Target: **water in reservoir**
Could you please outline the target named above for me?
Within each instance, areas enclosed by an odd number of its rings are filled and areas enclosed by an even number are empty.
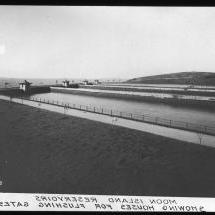
[[[125,100],[119,100],[115,98],[107,98],[90,96],[59,93],[50,92],[50,93],[37,94],[31,97],[35,97],[43,99],[47,99],[50,101],[55,101],[73,104],[80,105],[85,105],[93,107],[101,108],[110,109],[116,110],[124,112],[142,114],[146,114],[151,115],[157,117],[169,119],[178,121],[182,121],[209,126],[215,126],[215,111],[209,110],[201,110],[183,107],[178,107],[160,103],[153,103]]]

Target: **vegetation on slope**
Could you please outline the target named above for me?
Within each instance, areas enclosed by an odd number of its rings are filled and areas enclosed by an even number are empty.
[[[215,85],[215,73],[209,72],[182,72],[178,73],[175,73],[159,75],[142,77],[131,79],[126,82],[128,83],[136,83],[155,84],[175,84],[202,85]]]

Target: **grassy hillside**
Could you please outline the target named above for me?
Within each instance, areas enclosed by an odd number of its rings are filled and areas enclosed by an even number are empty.
[[[204,85],[215,85],[215,73],[209,72],[179,72],[181,73],[176,73],[160,75],[152,76],[141,77],[128,80],[127,83],[137,83],[156,84],[185,84]]]
[[[181,196],[195,196],[214,197],[215,189],[215,172],[212,165],[215,163],[215,148],[211,148],[184,142],[148,133],[88,120],[76,117],[65,116],[61,114],[17,104],[0,101],[0,114],[1,118],[0,123],[0,180],[4,181],[0,188],[0,192],[47,193],[111,194],[120,195],[136,195]]]

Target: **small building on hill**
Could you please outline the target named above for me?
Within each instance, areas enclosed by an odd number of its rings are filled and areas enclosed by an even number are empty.
[[[25,92],[28,91],[29,91],[30,87],[31,84],[33,84],[25,80],[23,81],[25,82],[19,83],[19,89]]]
[[[64,88],[65,87],[69,87],[69,81],[68,80],[64,80],[63,83]]]
[[[84,85],[88,85],[89,83],[89,81],[88,80],[84,80],[83,83]]]
[[[94,84],[99,85],[97,84],[101,84],[102,83],[98,80],[96,80],[95,79]]]

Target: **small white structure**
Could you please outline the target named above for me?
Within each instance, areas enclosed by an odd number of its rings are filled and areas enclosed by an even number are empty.
[[[64,88],[65,87],[69,87],[69,81],[68,80],[64,80],[63,83]]]
[[[29,90],[30,89],[30,85],[33,84],[25,80],[23,81],[25,82],[19,83],[19,89],[25,92]]]
[[[102,83],[98,80],[95,80],[94,83],[97,85]]]
[[[83,83],[84,85],[88,85],[90,83],[86,80],[84,80]]]

